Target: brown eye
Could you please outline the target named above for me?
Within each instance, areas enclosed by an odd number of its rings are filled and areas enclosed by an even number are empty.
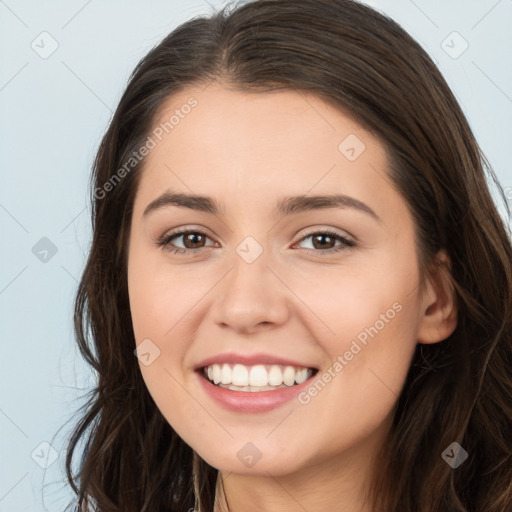
[[[199,230],[188,230],[186,231],[177,232],[165,235],[157,242],[157,245],[175,253],[179,253],[180,254],[189,252],[193,253],[203,248],[208,247],[205,243],[209,238],[206,234]]]
[[[320,235],[314,235],[312,238],[313,242],[313,246],[317,249],[329,249],[335,245],[336,240],[332,236],[323,234],[318,234]]]
[[[195,232],[192,233],[192,232],[185,235],[180,235],[184,237],[183,238],[184,244],[186,248],[192,249],[196,248],[201,247],[201,243],[204,243],[204,238],[205,238],[203,234]]]
[[[336,232],[326,231],[319,231],[310,234],[302,238],[300,243],[308,239],[312,239],[312,247],[305,249],[315,254],[330,253],[337,252],[356,245],[354,241],[350,240]],[[336,242],[340,242],[337,245]]]

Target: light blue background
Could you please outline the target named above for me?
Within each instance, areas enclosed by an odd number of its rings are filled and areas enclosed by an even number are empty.
[[[71,495],[63,481],[64,454],[63,441],[72,425],[57,433],[81,402],[76,398],[93,383],[90,375],[76,352],[72,327],[72,301],[90,243],[90,209],[87,203],[89,172],[97,146],[135,64],[175,26],[196,15],[207,14],[222,2],[201,0],[133,1],[28,1],[0,0],[0,173],[0,223],[2,243],[0,274],[1,391],[0,396],[0,511],[62,511]],[[438,64],[465,111],[476,136],[504,187],[512,187],[511,156],[512,122],[512,0],[384,0],[367,2],[393,17],[422,44]],[[467,50],[455,60],[440,45],[455,30],[470,44]],[[58,49],[45,60],[30,47],[45,30],[58,42]],[[57,254],[44,264],[32,253],[32,248],[42,237],[47,237],[57,246]],[[42,442],[50,443],[59,458],[44,471],[35,461],[44,463],[48,450]],[[447,41],[456,52],[462,40]]]

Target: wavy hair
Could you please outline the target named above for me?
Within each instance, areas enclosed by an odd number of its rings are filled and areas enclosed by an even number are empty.
[[[422,277],[439,271],[434,256],[442,247],[451,259],[450,273],[458,310],[458,324],[453,334],[439,344],[417,345],[407,379],[395,406],[393,425],[378,457],[370,495],[379,512],[502,512],[512,509],[512,250],[509,230],[498,212],[489,188],[493,185],[506,205],[504,192],[480,148],[461,109],[440,72],[422,47],[389,17],[352,0],[257,0],[230,4],[208,16],[194,18],[175,29],[140,61],[133,73],[98,149],[91,177],[93,240],[76,296],[74,323],[79,350],[98,378],[67,445],[66,477],[77,496],[73,506],[80,511],[116,512],[213,511],[218,470],[207,464],[178,436],[159,411],[146,388],[134,353],[135,343],[127,291],[127,244],[133,204],[144,160],[113,182],[116,174],[148,137],[163,102],[171,95],[192,86],[218,80],[239,91],[263,92],[277,90],[309,91],[337,107],[377,137],[388,153],[390,181],[407,202],[415,222],[417,251]],[[441,453],[456,440],[470,455],[460,467],[453,469],[442,460]],[[73,461],[76,453],[82,454],[75,473]]]

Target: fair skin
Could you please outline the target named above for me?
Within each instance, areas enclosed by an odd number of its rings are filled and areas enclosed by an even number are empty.
[[[129,294],[136,344],[148,338],[161,353],[150,365],[140,365],[143,378],[160,411],[182,439],[221,474],[231,512],[286,512],[291,510],[369,512],[364,496],[374,457],[391,425],[392,411],[405,380],[416,344],[441,342],[456,329],[456,312],[448,280],[428,279],[424,294],[419,291],[419,272],[412,217],[406,202],[392,186],[386,172],[386,153],[377,139],[341,112],[313,95],[288,91],[265,93],[236,92],[216,82],[206,87],[191,87],[169,98],[161,110],[157,125],[193,95],[199,104],[147,155],[135,199],[130,235],[128,266]],[[318,370],[317,377],[330,372],[330,381],[305,404],[295,398],[265,412],[231,411],[210,398],[195,368],[199,362],[221,353],[263,354],[292,359]],[[311,209],[282,215],[274,213],[275,204],[286,196],[305,196],[343,194],[364,203],[367,211],[349,206]],[[166,191],[212,197],[221,207],[217,214],[167,203],[144,215],[145,208]],[[352,162],[337,147],[351,133],[366,145],[364,151]],[[358,335],[376,324],[378,332],[350,361],[345,355]],[[249,264],[236,249],[250,235],[264,251]],[[187,243],[187,236],[176,237],[163,248],[156,243],[164,234],[196,228],[206,233]],[[236,455],[250,441],[262,457],[250,467]],[[313,241],[327,229],[357,244],[334,252],[343,243],[325,234],[322,244]],[[343,370],[333,372],[333,363],[343,355]],[[391,308],[394,318],[376,323]],[[221,498],[215,512],[224,512]],[[173,254],[173,247],[189,253]]]

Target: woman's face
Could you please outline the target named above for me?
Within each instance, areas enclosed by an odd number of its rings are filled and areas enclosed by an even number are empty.
[[[391,185],[384,148],[370,133],[316,96],[295,92],[251,93],[233,92],[213,83],[204,89],[192,87],[168,99],[153,132],[135,200],[130,236],[128,274],[130,305],[142,376],[156,404],[175,431],[212,466],[233,473],[282,475],[356,454],[370,456],[390,425],[391,412],[403,385],[418,338],[425,301],[419,294],[419,272],[412,218],[405,201]]]

